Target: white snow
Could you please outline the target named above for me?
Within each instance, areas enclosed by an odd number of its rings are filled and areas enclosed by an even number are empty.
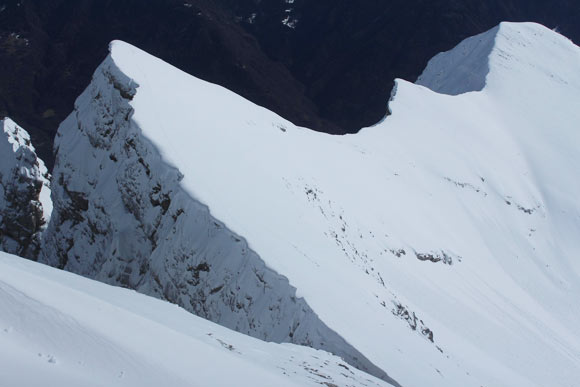
[[[237,333],[195,316],[174,305],[125,289],[113,287],[4,253],[0,253],[0,382],[1,386],[161,386],[295,386],[318,385],[387,386],[383,382],[346,365],[342,360],[326,352],[289,344],[271,344]]]
[[[126,43],[113,41],[108,66],[116,66],[125,88],[137,90],[129,104],[135,110],[128,118],[141,137],[152,144],[163,162],[178,169],[183,176],[178,186],[209,209],[212,216],[244,240],[271,269],[284,276],[324,323],[403,386],[573,386],[580,376],[580,240],[580,49],[567,39],[537,23],[503,24],[432,60],[418,82],[450,96],[399,79],[390,108],[392,115],[355,135],[331,136],[299,127],[221,87],[196,79]],[[67,136],[78,120],[87,123],[84,96],[62,130]],[[82,141],[73,136],[59,140],[67,150]],[[75,246],[79,266],[92,257],[81,255],[86,245]],[[94,168],[95,179],[107,179],[112,170]],[[158,253],[167,260],[168,250]]]

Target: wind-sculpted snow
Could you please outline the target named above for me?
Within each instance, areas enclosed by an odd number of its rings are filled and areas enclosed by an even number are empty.
[[[38,158],[31,143],[29,134],[9,118],[5,118],[0,121],[0,251],[4,251],[33,259],[37,258],[41,242],[41,234],[50,216],[51,211],[49,175],[43,161]]]
[[[294,345],[267,343],[235,332],[195,316],[176,306],[125,289],[115,288],[0,252],[0,379],[2,386],[58,386],[62,387],[109,386],[143,387],[148,386],[322,386],[388,386],[384,382],[349,366],[339,358],[328,353]]]
[[[53,193],[55,209],[47,234],[46,262],[110,283],[119,284],[175,302],[198,314],[265,340],[300,342],[338,354],[350,362],[381,376],[379,368],[403,386],[571,386],[580,374],[580,242],[580,179],[580,104],[580,49],[563,37],[537,24],[503,24],[432,61],[421,82],[447,95],[399,79],[389,107],[392,114],[378,124],[349,136],[329,136],[300,128],[222,88],[200,81],[125,43],[113,42],[110,55],[59,130]],[[457,70],[440,72],[446,62]],[[438,75],[428,82],[426,74]]]

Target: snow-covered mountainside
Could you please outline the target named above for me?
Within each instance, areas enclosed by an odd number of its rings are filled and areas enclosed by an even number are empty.
[[[53,202],[55,210],[45,236],[46,241],[41,261],[101,281],[134,289],[178,304],[198,315],[240,332],[268,341],[297,343],[327,350],[342,357],[352,365],[390,382],[389,377],[320,320],[287,279],[267,266],[241,235],[235,233],[220,220],[182,184],[183,174],[164,160],[157,146],[146,137],[137,121],[132,101],[136,96],[137,84],[119,68],[115,58],[116,54],[132,56],[134,48],[117,41],[112,47],[113,52],[96,71],[92,83],[76,102],[75,110],[60,127],[55,143],[56,161],[53,177]],[[253,105],[228,92],[234,100],[231,104]],[[162,66],[167,64],[138,51],[145,59]]]
[[[41,243],[41,234],[50,216],[52,209],[50,198],[50,177],[44,163],[36,155],[35,150],[31,143],[29,134],[9,118],[5,118],[0,121],[0,251],[5,251],[29,258],[36,259]]]
[[[433,59],[416,85],[399,79],[389,105],[392,114],[380,123],[355,135],[330,136],[298,127],[220,87],[196,79],[126,43],[112,42],[110,55],[97,70],[90,85],[77,101],[73,112],[59,128],[53,188],[54,211],[45,236],[44,262],[109,283],[121,285],[171,301],[212,321],[265,340],[304,344],[336,353],[352,365],[402,386],[572,386],[580,373],[580,241],[580,126],[580,49],[564,37],[538,24],[504,24]]]
[[[134,386],[308,386],[387,386],[386,383],[350,367],[340,359],[325,352],[295,345],[267,343],[235,332],[195,316],[174,305],[124,289],[116,288],[0,252],[0,379],[2,386]]]

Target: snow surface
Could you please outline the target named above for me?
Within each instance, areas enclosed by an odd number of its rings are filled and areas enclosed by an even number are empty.
[[[195,316],[176,306],[126,289],[117,288],[4,253],[0,253],[0,375],[1,386],[140,386],[300,386],[313,385],[386,386],[386,383],[350,367],[340,359],[326,352],[289,344],[272,344],[237,333]]]
[[[100,91],[117,89],[126,102],[114,98],[103,105],[120,126],[125,119],[137,141],[150,144],[141,163],[153,166],[149,174],[172,184],[169,191],[182,190],[195,202],[207,206],[212,218],[238,238],[275,273],[284,276],[322,322],[403,386],[574,386],[580,374],[580,241],[580,151],[580,49],[567,39],[540,25],[503,23],[499,27],[433,59],[418,82],[450,96],[399,79],[396,83],[396,93],[389,105],[392,115],[355,135],[331,136],[299,127],[221,87],[196,79],[126,43],[115,41],[104,65],[117,71],[107,86],[98,70],[92,83],[93,101],[103,97]],[[79,177],[85,176],[94,187],[110,182],[115,170],[101,155],[116,146],[107,142],[100,119],[92,119],[88,90],[77,102],[76,110],[59,129],[61,170],[66,182],[87,193],[89,188]],[[63,258],[64,247],[58,247],[60,265],[114,283],[116,278],[98,270],[85,225],[67,220],[73,232],[71,252]],[[167,247],[151,246],[151,266],[164,260],[166,274],[159,282],[170,289],[181,258]],[[209,243],[198,234],[184,233],[170,240],[196,248]],[[156,220],[140,215],[138,225],[155,229]],[[119,231],[107,245],[127,243]],[[211,251],[209,263],[232,252]],[[281,279],[271,290],[290,294]],[[138,270],[128,272],[139,284]],[[110,250],[104,250],[103,261],[110,259]],[[65,172],[70,165],[80,168],[75,172]],[[157,168],[160,159],[166,169]]]

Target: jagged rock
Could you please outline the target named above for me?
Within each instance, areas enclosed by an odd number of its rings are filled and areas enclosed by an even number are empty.
[[[44,164],[36,155],[28,133],[9,118],[4,118],[0,123],[0,250],[13,254],[32,259],[37,259],[41,242],[41,234],[50,216],[51,207],[50,200],[50,177]]]

